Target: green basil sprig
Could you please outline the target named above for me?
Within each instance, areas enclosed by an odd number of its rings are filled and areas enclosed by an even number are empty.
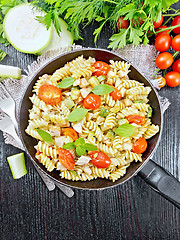
[[[115,131],[115,133],[122,137],[128,137],[132,136],[134,132],[136,127],[128,123],[127,123],[120,125]]]
[[[98,150],[96,146],[92,144],[88,143],[87,144],[83,138],[78,138],[75,142],[71,142],[64,145],[63,148],[66,149],[75,149],[76,147],[76,152],[78,156],[81,156],[85,154],[87,150],[88,151],[94,151]]]
[[[112,86],[105,84],[101,84],[99,85],[98,85],[92,89],[92,92],[97,95],[105,95],[110,93],[115,90],[114,89]]]
[[[46,142],[49,143],[53,143],[53,140],[51,135],[47,132],[41,129],[36,129],[36,130],[41,138]]]
[[[75,81],[74,78],[70,77],[68,77],[64,79],[56,85],[58,86],[56,87],[60,88],[65,89],[73,85],[74,81]]]
[[[78,108],[76,109],[75,109],[68,115],[67,120],[70,122],[74,122],[79,121],[85,117],[88,112],[88,110],[84,108]]]

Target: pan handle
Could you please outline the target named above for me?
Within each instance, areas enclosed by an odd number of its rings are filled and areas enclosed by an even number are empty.
[[[151,160],[149,160],[145,166],[138,172],[138,175],[145,180],[148,185],[153,188],[153,189],[172,203],[177,207],[180,209],[180,182],[173,176],[172,175],[157,164]]]

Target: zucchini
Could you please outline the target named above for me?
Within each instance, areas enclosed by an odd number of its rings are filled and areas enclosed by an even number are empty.
[[[100,83],[97,77],[93,76],[88,80],[88,81],[93,88],[98,85],[100,84]]]
[[[21,69],[17,67],[5,65],[0,65],[0,78],[13,78],[20,79],[21,77]]]
[[[103,107],[102,106],[99,114],[99,116],[103,117],[107,117],[109,113],[109,110]]]
[[[21,153],[17,154],[7,157],[7,160],[9,164],[12,174],[14,179],[18,179],[27,174],[27,169],[26,169],[24,153]]]
[[[146,117],[149,118],[152,116],[152,109],[149,105],[148,110],[148,112]]]
[[[127,119],[126,118],[122,118],[124,119],[120,119],[118,122],[118,125],[122,125],[126,123],[129,123]]]
[[[145,101],[143,100],[134,100],[133,103],[145,103]]]
[[[106,135],[106,137],[112,139],[110,140],[114,140],[115,134],[112,130],[109,130]]]
[[[106,78],[106,76],[102,75],[101,74],[98,78],[99,82],[104,81]]]
[[[74,107],[75,104],[71,97],[67,97],[69,98],[65,98],[64,102],[65,100],[65,106],[69,108],[69,109],[73,109],[71,108]]]
[[[49,30],[47,30],[45,25],[41,23],[36,20],[35,19],[36,16],[44,16],[45,14],[44,12],[36,11],[30,3],[26,3],[16,6],[9,10],[4,19],[3,26],[5,34],[6,37],[11,44],[18,50],[25,53],[32,53],[34,54],[39,52],[46,47],[50,42],[52,34],[52,26],[50,26]]]

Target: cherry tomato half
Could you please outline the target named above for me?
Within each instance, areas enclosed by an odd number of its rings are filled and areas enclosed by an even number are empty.
[[[171,42],[172,48],[176,51],[180,51],[180,34],[176,35],[172,40],[172,44]]]
[[[160,27],[162,25],[163,21],[163,16],[162,13],[160,19],[158,19],[158,20],[153,22],[154,27],[155,29]]]
[[[142,137],[143,138],[139,138],[134,144],[132,150],[132,152],[139,154],[140,154],[146,151],[147,147],[147,143],[146,139]]]
[[[120,100],[122,97],[122,95],[117,88],[113,87],[115,90],[110,93],[110,96],[112,96],[113,100]]]
[[[172,55],[168,52],[162,52],[164,53],[160,53],[157,57],[155,62],[157,67],[160,69],[166,69],[172,65],[173,61],[174,60]]]
[[[100,96],[96,95],[91,93],[92,94],[90,94],[83,100],[83,104],[84,108],[88,109],[92,109],[93,110],[98,109],[101,105],[101,100]]]
[[[73,170],[75,165],[75,162],[73,157],[69,150],[64,149],[60,148],[58,149],[59,159],[59,160],[62,164],[63,165],[69,170]]]
[[[175,87],[179,85],[180,85],[180,73],[173,71],[170,72],[165,75],[165,77],[167,85],[171,87]]]
[[[129,123],[134,123],[138,125],[143,125],[145,122],[145,117],[144,116],[136,115],[130,115],[125,118],[127,119]]]
[[[156,50],[161,52],[165,51],[169,49],[171,44],[171,37],[167,34],[161,34],[156,38],[155,42],[155,46]]]
[[[102,75],[106,76],[110,68],[110,66],[106,63],[102,61],[96,61],[92,66],[96,69],[94,73],[93,72],[93,76],[97,76],[97,77],[101,75]]]
[[[171,26],[175,26],[180,24],[180,16],[177,16],[177,18],[176,16],[172,22]],[[172,31],[177,34],[180,34],[180,26],[175,28],[172,30]]]
[[[90,153],[89,151],[90,158],[91,156],[91,160],[90,162],[98,168],[106,168],[111,164],[111,160],[110,159],[104,152],[98,151],[91,151]]]
[[[68,136],[72,138],[74,141],[78,139],[78,135],[76,131],[72,128],[63,128],[61,131],[62,135]]]
[[[60,102],[62,97],[62,93],[60,89],[57,87],[53,85],[42,85],[39,89],[38,94],[39,98],[47,104],[51,105],[55,105],[59,103]]]
[[[122,29],[127,29],[129,25],[129,21],[128,20],[124,20],[124,17],[120,17],[117,22],[117,27],[119,30]]]
[[[179,59],[175,61],[172,66],[173,71],[180,73],[180,59]]]
[[[169,27],[165,26],[160,26],[157,30],[157,32],[160,30],[164,29],[164,31],[162,32],[156,33],[155,35],[156,39],[159,35],[164,34],[168,34],[169,35],[170,34],[169,30],[165,30],[167,28]]]

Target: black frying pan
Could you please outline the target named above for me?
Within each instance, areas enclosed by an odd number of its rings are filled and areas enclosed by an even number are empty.
[[[115,182],[105,179],[98,179],[90,181],[83,182],[79,181],[75,182],[63,179],[60,178],[58,171],[48,172],[43,165],[39,163],[35,157],[35,150],[34,145],[38,144],[36,140],[25,133],[25,130],[28,124],[28,117],[29,115],[28,110],[32,108],[32,104],[29,99],[32,94],[33,85],[38,78],[44,74],[51,74],[57,69],[63,66],[68,62],[72,60],[81,55],[83,55],[86,59],[90,56],[95,58],[97,60],[101,60],[109,63],[109,60],[128,61],[119,55],[106,50],[100,49],[90,49],[77,50],[66,53],[59,56],[50,61],[46,64],[38,71],[34,75],[30,81],[22,97],[19,112],[19,128],[22,141],[26,149],[32,160],[37,165],[49,176],[54,180],[68,186],[80,189],[87,189],[92,190],[103,189],[116,186],[122,184],[129,179],[135,175],[138,174],[155,190],[166,198],[178,207],[180,208],[180,184],[171,174],[166,172],[166,171],[151,160],[150,161],[150,157],[154,152],[159,142],[161,136],[163,121],[163,116],[160,103],[156,92],[151,84],[135,67],[131,66],[129,75],[130,79],[134,79],[144,83],[146,87],[147,86],[151,86],[152,90],[149,96],[149,102],[153,109],[152,122],[160,126],[160,131],[155,136],[148,140],[148,149],[143,154],[143,161],[136,163],[132,163],[128,169],[126,175],[121,178]]]

